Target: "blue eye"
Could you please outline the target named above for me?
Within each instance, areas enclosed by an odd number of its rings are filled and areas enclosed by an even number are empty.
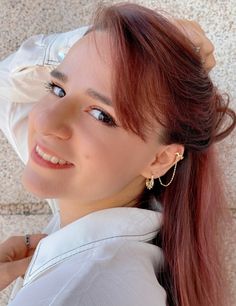
[[[55,84],[51,82],[47,82],[45,85],[45,88],[51,93],[61,98],[65,96],[65,91],[59,86],[58,86]]]
[[[102,110],[97,107],[90,107],[90,111],[89,111],[95,119],[102,122],[102,123],[111,127],[115,127],[118,125],[114,122],[116,121],[108,114]],[[56,96],[61,98],[65,96],[66,94],[64,90],[59,86],[55,84],[52,82],[47,82],[46,84],[45,82],[45,87],[48,91]]]
[[[96,107],[90,107],[90,115],[91,113],[94,115],[92,116],[96,118],[96,120],[100,121],[105,124],[110,126],[113,127],[117,126],[113,118],[105,112],[100,109]]]

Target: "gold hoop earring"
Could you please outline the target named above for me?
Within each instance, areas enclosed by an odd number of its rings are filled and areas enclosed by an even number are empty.
[[[172,182],[174,178],[176,171],[177,164],[179,160],[178,159],[175,163],[173,173],[171,178],[169,182],[170,183],[165,184],[162,182],[160,177],[159,176],[159,181],[161,185],[165,187],[169,186]],[[178,153],[175,153],[177,160],[180,156],[180,160],[182,160],[184,158],[183,155],[182,155],[177,152]]]
[[[147,189],[151,190],[153,188],[154,184],[154,177],[152,174],[151,178],[147,178],[146,181],[146,185]]]

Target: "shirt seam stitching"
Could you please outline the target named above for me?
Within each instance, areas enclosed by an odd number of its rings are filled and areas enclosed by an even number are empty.
[[[89,248],[85,250],[79,251],[79,249],[87,245],[94,243],[94,244],[96,243],[110,239],[116,239],[124,237],[138,237],[145,236],[149,235],[153,233],[157,233],[159,231],[155,230],[141,235],[122,235],[109,237],[101,239],[87,243],[64,253],[58,256],[54,257],[45,263],[47,264],[51,261],[52,261],[56,258],[64,255],[77,249],[78,249],[78,252],[72,254],[67,256],[65,259],[65,257],[53,264],[49,267],[47,267],[41,271],[39,272],[33,272],[32,274],[30,270],[27,274],[30,276],[35,273],[36,273],[36,274],[33,278],[37,277],[37,273],[43,273],[47,269],[52,267],[66,259],[77,254],[87,251],[94,248],[94,247]],[[32,262],[32,266],[33,268],[33,266],[38,255],[39,249],[38,250],[38,251],[33,263]],[[138,241],[143,242],[151,240],[149,239],[151,238],[140,240]],[[40,269],[39,267],[36,271]],[[27,282],[24,286],[27,284],[28,284]],[[32,267],[31,269],[32,271]]]

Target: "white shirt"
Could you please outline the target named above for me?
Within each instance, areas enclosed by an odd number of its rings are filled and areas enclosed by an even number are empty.
[[[37,247],[22,284],[19,277],[8,306],[45,306],[49,305],[84,306],[162,306],[166,305],[166,292],[157,281],[157,275],[164,263],[162,249],[151,243],[160,229],[162,222],[162,213],[154,210],[161,210],[161,204],[154,200],[149,203],[151,209],[144,209],[133,207],[120,207],[105,209],[91,213],[60,229],[60,218],[57,201],[50,199],[48,201],[54,215],[44,232],[49,234],[46,238],[42,239]],[[88,27],[84,27],[74,31],[46,36],[40,35],[32,37],[22,44],[19,50],[0,63],[0,127],[18,155],[25,164],[28,158],[27,145],[27,117],[32,107],[45,93],[43,82],[49,78],[49,73],[53,66],[58,65],[74,42],[78,40],[84,34]]]

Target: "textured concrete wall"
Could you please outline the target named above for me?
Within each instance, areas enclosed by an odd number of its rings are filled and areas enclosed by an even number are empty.
[[[98,1],[84,0],[43,0],[0,0],[0,59],[16,49],[24,39],[34,34],[66,31],[88,23],[91,14]],[[236,110],[236,90],[235,81],[236,69],[235,64],[236,60],[235,47],[236,31],[235,27],[236,5],[234,0],[167,0],[157,1],[145,0],[143,1],[132,1],[154,8],[161,8],[176,16],[197,20],[214,43],[217,66],[211,74],[213,79],[220,89],[230,93],[232,101],[232,105]],[[1,133],[0,134],[0,234],[1,240],[12,234],[39,231],[49,218],[49,210],[45,204],[22,189],[20,179],[23,166]],[[233,215],[236,219],[236,191],[235,185],[236,178],[236,130],[232,135],[218,145],[220,152],[220,161],[223,166],[228,187],[229,203]],[[234,225],[226,239],[228,250],[227,255],[229,276],[232,286],[232,305],[236,305],[236,284],[232,284],[236,275],[236,221],[234,218]],[[0,306],[6,305],[9,288],[0,293]],[[116,1],[106,1],[111,3]]]

